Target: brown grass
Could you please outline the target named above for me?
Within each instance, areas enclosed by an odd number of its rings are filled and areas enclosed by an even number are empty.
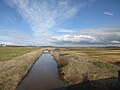
[[[73,57],[72,57],[67,53],[62,54],[64,53],[60,51],[61,52],[55,51],[53,49],[52,53],[55,58],[55,59],[58,63],[60,67],[60,72],[64,80],[66,81],[71,85],[72,84],[76,84],[82,82],[84,82],[88,80],[88,74],[87,76],[88,66],[87,68],[88,62],[87,64],[88,59],[83,57],[79,58],[79,61],[77,58],[77,60]]]
[[[0,90],[15,90],[18,84],[21,80],[27,73],[30,68],[38,57],[40,56],[41,50],[36,50],[38,51],[34,51],[20,56],[13,58],[13,59],[2,62],[0,62]]]
[[[76,84],[80,83],[85,82],[88,80],[88,74],[87,76],[88,72],[87,74],[88,70],[87,65],[87,61],[84,60],[84,58],[78,59],[80,60],[74,60],[76,59],[72,58],[70,60],[69,58],[68,64],[61,68],[61,74],[63,75],[64,81],[65,79],[68,83],[69,81],[70,86],[72,84]]]
[[[118,47],[118,49],[110,48],[83,48],[77,49],[73,48],[63,48],[58,51],[57,50],[53,50],[51,51],[53,54],[60,67],[60,72],[62,75],[63,79],[69,83],[70,84],[78,84],[86,81],[89,80],[93,82],[93,86],[98,87],[98,89],[102,87],[103,88],[109,88],[109,85],[110,87],[112,83],[114,86],[117,81],[118,74],[117,74],[120,69],[120,64],[117,62],[120,62],[120,58],[119,54],[120,50]]]
[[[104,62],[120,62],[120,58],[119,60],[120,56],[120,48],[80,48],[74,49],[76,48],[72,48],[68,49],[70,48],[66,49],[66,48],[63,50],[61,50],[65,53],[70,53],[68,54],[74,57],[81,56],[83,56],[88,57],[92,59],[92,60],[96,60]]]

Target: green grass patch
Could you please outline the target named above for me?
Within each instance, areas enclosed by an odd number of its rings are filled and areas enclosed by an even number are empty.
[[[112,64],[107,62],[108,63],[105,62],[96,61],[92,62],[93,66],[94,64],[96,68],[101,69],[109,69],[113,68],[113,65]]]
[[[32,51],[39,49],[39,47],[0,47],[0,61],[5,61],[13,58],[17,56],[19,56]]]

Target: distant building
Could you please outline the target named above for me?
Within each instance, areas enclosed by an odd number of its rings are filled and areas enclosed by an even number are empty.
[[[6,47],[6,45],[4,44],[0,44],[1,47]]]

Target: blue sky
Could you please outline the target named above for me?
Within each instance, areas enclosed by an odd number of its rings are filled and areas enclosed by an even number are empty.
[[[120,0],[0,0],[0,43],[10,44],[23,45],[65,45],[73,45],[78,46],[82,44],[120,44]]]

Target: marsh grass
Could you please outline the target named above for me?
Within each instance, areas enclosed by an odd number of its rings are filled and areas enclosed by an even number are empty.
[[[24,54],[22,53],[23,55],[18,56],[9,60],[4,60],[4,63],[2,60],[0,63],[0,90],[16,90],[17,86],[25,75],[26,75],[28,71],[31,67],[35,61],[39,57],[41,53],[41,49],[36,50],[34,49],[31,53],[28,49],[29,53]],[[21,50],[26,50],[25,48]],[[18,50],[17,52],[19,52]]]
[[[79,56],[83,56],[91,58],[92,60],[96,60],[104,62],[120,62],[120,58],[119,60],[120,56],[120,48],[64,48],[66,49],[62,50],[64,53],[68,53],[72,56],[74,57],[75,55],[75,57]]]
[[[114,85],[111,87],[117,87],[115,86],[114,86],[117,81],[118,74],[118,70],[120,70],[120,58],[119,51],[120,53],[120,48],[61,48],[59,52],[54,50],[52,51],[54,56],[56,59],[56,60],[61,67],[60,68],[60,72],[62,75],[65,81],[66,81],[70,84],[77,84],[82,83],[88,80],[93,81],[94,86],[98,89],[100,90],[101,87],[105,89],[106,88],[109,88],[109,85],[110,87],[112,83]],[[110,89],[106,89],[108,90]],[[113,79],[110,79],[111,78]],[[108,81],[110,82],[107,82]]]

